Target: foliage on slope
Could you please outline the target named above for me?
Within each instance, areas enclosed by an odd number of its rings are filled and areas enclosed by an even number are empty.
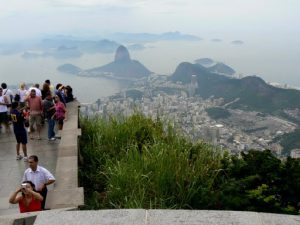
[[[242,153],[240,157],[223,154],[217,149],[202,142],[194,144],[177,134],[170,128],[164,128],[159,119],[154,121],[141,115],[137,114],[127,118],[119,118],[111,117],[108,121],[98,117],[81,119],[82,135],[80,142],[80,151],[82,158],[80,165],[80,183],[85,189],[86,209],[113,208],[144,208],[149,209],[162,208],[181,209],[211,209],[259,211],[298,214],[300,207],[300,160],[288,158],[284,163],[272,155],[270,151],[251,151],[247,153]]]

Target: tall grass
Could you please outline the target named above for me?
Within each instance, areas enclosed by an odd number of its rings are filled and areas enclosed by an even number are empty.
[[[82,136],[80,140],[80,151],[82,158],[80,166],[80,182],[85,188],[85,195],[87,208],[95,209],[102,208],[167,208],[182,209],[199,208],[209,208],[210,200],[213,196],[213,186],[218,173],[221,167],[221,156],[219,151],[211,146],[204,143],[193,144],[188,140],[175,133],[172,128],[165,129],[161,121],[154,121],[138,113],[128,118],[120,117],[112,117],[108,120],[99,117],[89,118],[81,118]]]

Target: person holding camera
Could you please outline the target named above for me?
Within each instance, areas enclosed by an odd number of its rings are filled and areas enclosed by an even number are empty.
[[[47,186],[55,182],[55,178],[54,177],[47,169],[43,167],[38,165],[38,158],[36,155],[33,155],[29,156],[28,161],[29,168],[25,170],[24,175],[22,180],[25,181],[30,181],[35,184],[36,191],[40,193],[43,197],[42,205],[42,209],[44,209],[45,205],[46,198],[48,190],[47,191]]]
[[[19,204],[19,207],[20,213],[40,211],[42,210],[41,203],[43,199],[43,198],[40,193],[36,192],[35,189],[35,185],[30,181],[23,181],[20,187],[10,196],[9,201],[12,204]],[[20,196],[19,192],[20,193],[22,194]]]

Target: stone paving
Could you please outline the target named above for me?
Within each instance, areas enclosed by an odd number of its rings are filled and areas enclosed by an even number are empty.
[[[16,190],[17,186],[19,186],[24,172],[27,167],[27,163],[22,160],[16,160],[16,149],[15,151],[16,142],[14,134],[12,128],[9,133],[5,133],[5,128],[2,128],[0,134],[0,215],[19,213],[17,204],[14,205],[9,203],[8,200],[11,193]],[[28,138],[27,150],[29,155],[36,154],[39,158],[39,165],[43,166],[53,173],[55,177],[55,171],[57,155],[57,147],[59,143],[59,139],[53,142],[49,142],[47,139],[47,124],[45,124],[41,134],[42,140],[31,140]],[[51,185],[50,184],[49,189],[51,190]],[[20,151],[22,155],[22,150],[20,150]]]

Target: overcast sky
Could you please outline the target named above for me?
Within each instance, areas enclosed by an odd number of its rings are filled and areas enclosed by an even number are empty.
[[[55,33],[72,34],[78,34],[82,33],[89,34],[101,34],[117,32],[145,32],[160,33],[170,31],[179,31],[183,33],[195,34],[201,37],[221,37],[231,36],[237,39],[248,36],[253,37],[278,35],[287,37],[291,35],[300,39],[299,31],[300,17],[300,0],[1,0],[0,15],[0,39],[21,38]]]
[[[300,65],[299,61],[300,45],[300,0],[0,0],[0,44],[8,40],[21,40],[20,43],[28,38],[35,37],[39,38],[51,35],[68,35],[99,38],[106,38],[108,34],[118,32],[133,32],[162,33],[172,31],[178,31],[182,33],[196,35],[204,39],[198,49],[182,49],[178,46],[172,49],[171,57],[168,55],[160,56],[167,61],[160,60],[157,62],[143,51],[138,57],[144,63],[149,64],[154,61],[157,65],[151,65],[154,71],[170,72],[174,70],[177,63],[183,60],[193,60],[199,57],[216,57],[224,61],[242,73],[262,75],[268,80],[300,86]],[[241,46],[235,46],[228,44],[234,40],[242,40],[245,44]],[[210,42],[214,37],[223,40],[222,45]],[[166,69],[157,67],[160,61],[162,66],[167,65]],[[158,53],[154,54],[156,60]]]

